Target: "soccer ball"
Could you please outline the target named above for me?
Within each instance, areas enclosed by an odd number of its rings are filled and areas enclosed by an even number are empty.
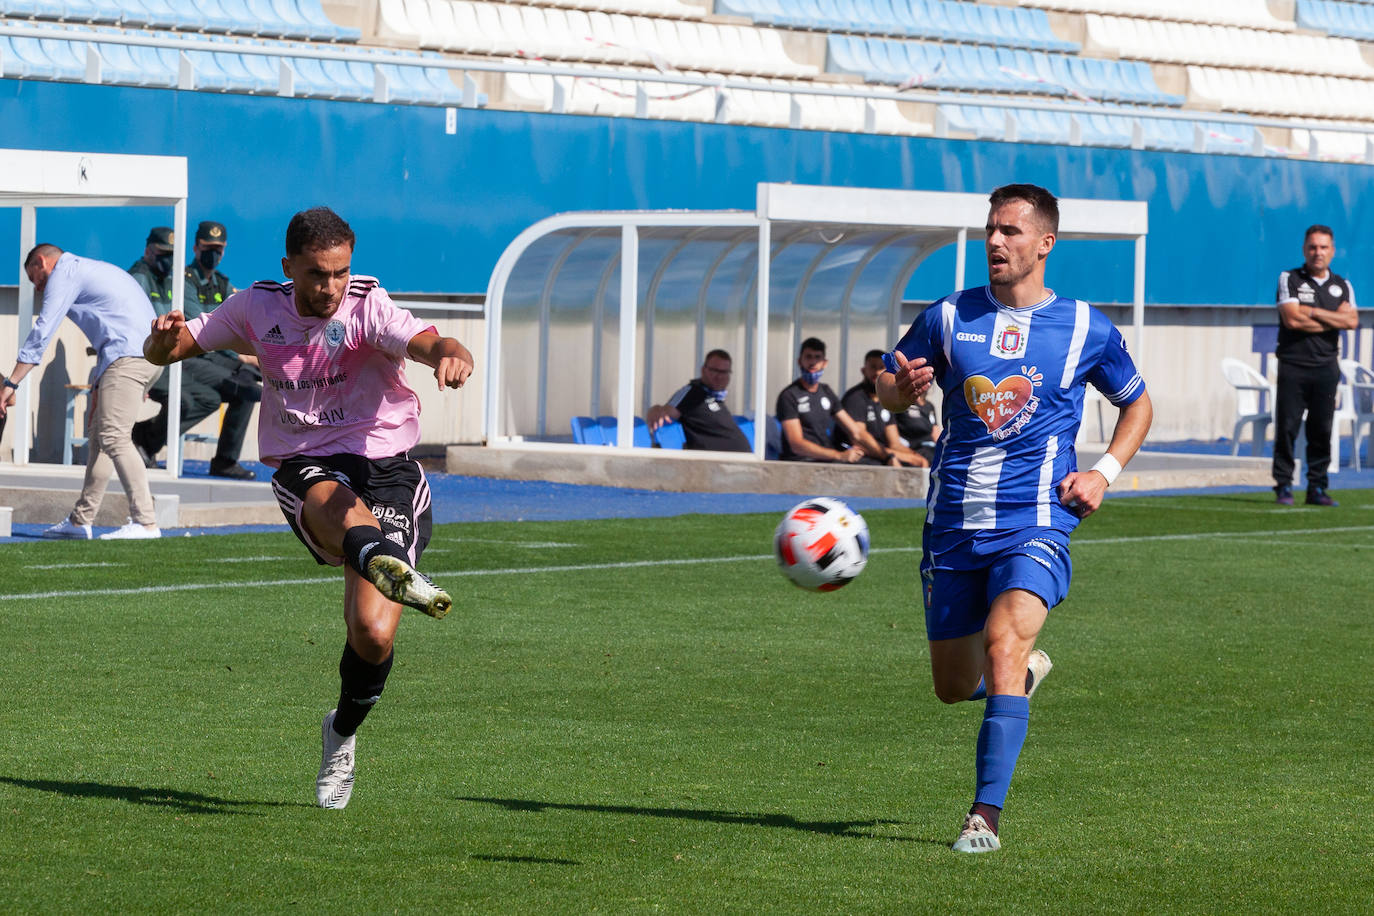
[[[832,591],[843,587],[865,568],[869,546],[869,532],[864,519],[839,499],[816,497],[796,505],[786,513],[776,529],[774,543],[776,557],[782,574],[799,587],[816,591]]]

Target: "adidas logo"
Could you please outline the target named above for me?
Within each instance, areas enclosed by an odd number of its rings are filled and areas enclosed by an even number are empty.
[[[405,546],[405,538],[403,532],[398,530],[387,533],[386,539],[395,543],[400,546]]]
[[[264,342],[285,344],[285,338],[278,325],[275,324],[262,338]]]

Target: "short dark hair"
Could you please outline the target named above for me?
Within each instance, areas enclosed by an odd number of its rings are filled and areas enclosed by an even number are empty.
[[[826,346],[824,342],[818,338],[814,337],[808,337],[800,343],[799,353],[808,350],[817,351],[823,354],[826,354]]]
[[[1313,224],[1307,228],[1304,237],[1304,243],[1314,234],[1324,234],[1331,238],[1334,243],[1334,233],[1330,227],[1322,224]]]
[[[866,362],[871,359],[876,358],[881,358],[885,355],[885,351],[878,349],[872,349],[867,352],[864,357],[864,361]]]
[[[1059,226],[1059,211],[1057,198],[1045,188],[1030,184],[1010,184],[996,188],[991,194],[989,199],[991,208],[995,208],[1009,201],[1020,200],[1028,203],[1050,233],[1057,235]]]
[[[351,250],[355,244],[355,236],[349,224],[328,207],[321,206],[295,213],[288,226],[285,241],[286,256],[293,257],[308,249],[319,250],[346,244]]]
[[[48,257],[59,257],[65,252],[57,246],[49,243],[40,243],[30,250],[26,256],[23,263],[24,268],[28,268],[37,256]]]
[[[729,353],[723,349],[713,349],[706,353],[703,359],[703,365],[712,359],[723,359],[728,362],[733,362]]]

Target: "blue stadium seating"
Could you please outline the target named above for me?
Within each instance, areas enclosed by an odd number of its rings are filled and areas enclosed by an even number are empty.
[[[1336,2],[1332,0],[1298,0],[1296,8],[1296,22],[1301,27],[1320,31],[1335,36],[1369,41],[1374,40],[1374,8],[1364,3]]]
[[[660,448],[667,449],[682,450],[685,446],[685,432],[681,423],[675,421],[666,423],[653,432],[653,439]]]
[[[361,36],[360,30],[337,25],[325,14],[320,0],[198,0],[194,3],[183,0],[27,0],[0,0],[0,14],[13,18],[60,21],[72,23],[121,24],[131,28],[166,29],[181,32],[204,32],[332,42],[341,41],[356,42]]]
[[[755,439],[755,425],[752,418],[741,416],[734,416],[736,424],[749,442],[751,449],[753,448]]]
[[[911,42],[830,34],[828,71],[858,73],[868,82],[937,89],[1023,93],[1054,96],[1072,94],[1103,101],[1171,106],[1182,106],[1185,98],[1160,91],[1147,64],[1135,61],[1102,60],[1020,49],[998,49],[972,45]]]
[[[745,16],[760,24],[829,31],[880,34],[951,42],[972,43],[1075,53],[1081,49],[1078,44],[1061,40],[1054,34],[1045,11],[1038,9],[997,6],[947,0],[789,0],[717,0],[717,13]]]
[[[613,416],[601,416],[597,418],[604,444],[609,445],[615,445],[619,444],[617,419]],[[632,434],[634,447],[652,448],[652,440],[646,422],[642,418],[634,417]]]
[[[596,418],[588,416],[573,416],[570,421],[573,440],[576,444],[601,445],[605,444],[599,423]]]

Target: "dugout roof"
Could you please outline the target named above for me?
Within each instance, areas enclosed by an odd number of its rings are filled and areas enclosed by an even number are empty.
[[[519,235],[504,252],[491,276],[486,299],[488,384],[483,427],[488,445],[520,441],[567,441],[572,416],[612,415],[618,419],[618,448],[633,448],[632,421],[695,376],[706,351],[720,346],[733,354],[735,374],[727,403],[735,413],[758,417],[771,413],[777,392],[793,379],[800,340],[816,335],[827,342],[830,361],[824,380],[840,394],[857,380],[864,351],[889,348],[901,333],[901,298],[914,271],[929,254],[948,245],[957,246],[951,290],[964,287],[966,241],[984,230],[988,204],[984,194],[759,184],[755,211],[650,211],[565,213],[542,220]],[[1060,239],[1135,241],[1134,342],[1137,352],[1142,345],[1145,241],[1149,217],[1145,202],[1062,199]],[[762,458],[765,436],[757,435],[754,454]]]
[[[174,207],[174,264],[186,263],[185,230],[188,181],[187,162],[184,157],[0,149],[0,207],[21,209],[18,260],[22,259],[37,241],[37,210],[50,207],[167,206]],[[15,464],[27,464],[31,437],[30,384],[27,379],[18,392],[13,438]],[[18,324],[16,341],[23,341],[31,328],[34,312],[34,288],[21,270],[18,294]],[[179,428],[181,366],[170,367],[169,428]],[[180,436],[168,438],[168,467],[174,477],[180,474]],[[173,283],[173,304],[176,309],[183,309],[184,284]],[[61,245],[61,240],[49,239],[55,244]]]

